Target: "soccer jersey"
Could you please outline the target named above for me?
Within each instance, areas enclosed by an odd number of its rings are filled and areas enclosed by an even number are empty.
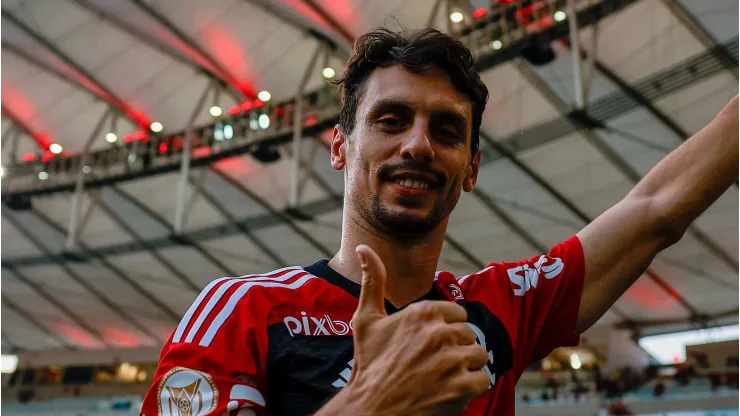
[[[353,364],[352,318],[358,303],[361,286],[334,271],[324,259],[308,267],[290,267],[259,275],[217,279],[203,289],[163,347],[153,384],[145,398],[141,415],[306,415],[314,413],[349,381]],[[532,362],[544,358],[556,347],[577,345],[579,339],[575,331],[584,273],[583,251],[579,240],[573,236],[553,248],[546,254],[515,262],[496,262],[473,274],[457,277],[448,272],[437,272],[429,292],[418,300],[445,300],[460,303],[468,312],[468,324],[488,354],[488,362],[484,369],[490,380],[488,391],[469,403],[462,415],[514,415],[514,387],[523,370]],[[386,301],[388,314],[396,313],[400,310]]]

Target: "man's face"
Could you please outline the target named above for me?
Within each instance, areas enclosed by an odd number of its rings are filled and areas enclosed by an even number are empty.
[[[337,125],[332,144],[332,165],[337,169],[346,168],[345,196],[349,209],[353,209],[372,223],[396,234],[419,235],[432,231],[446,219],[458,201],[462,189],[471,191],[477,178],[480,152],[471,155],[472,102],[454,88],[438,69],[422,73],[409,72],[403,66],[396,66],[375,69],[365,81],[364,90],[355,117],[355,128],[348,136]]]

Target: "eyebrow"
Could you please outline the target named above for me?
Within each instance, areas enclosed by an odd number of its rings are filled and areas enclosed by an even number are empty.
[[[396,110],[411,111],[413,107],[404,101],[395,99],[382,99],[373,104],[367,115],[372,116],[383,110]],[[445,108],[441,109],[432,110],[432,118],[436,118],[462,126],[467,126],[468,122],[467,117],[456,111]]]

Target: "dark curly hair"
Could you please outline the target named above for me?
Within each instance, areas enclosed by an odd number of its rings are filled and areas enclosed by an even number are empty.
[[[426,71],[434,67],[443,71],[455,88],[472,102],[472,117],[471,150],[474,155],[479,145],[479,132],[483,112],[488,99],[488,89],[474,68],[474,57],[468,48],[458,41],[436,29],[429,28],[412,31],[395,32],[384,28],[378,28],[371,31],[358,38],[355,43],[353,53],[349,60],[343,77],[332,82],[341,88],[343,103],[339,123],[348,135],[355,128],[356,114],[363,91],[363,84],[375,68],[402,65],[409,71],[418,73]]]

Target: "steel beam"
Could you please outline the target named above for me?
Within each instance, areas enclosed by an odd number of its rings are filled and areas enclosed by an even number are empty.
[[[13,341],[11,341],[9,337],[5,331],[0,331],[0,339],[3,345],[3,346],[7,346],[7,352],[12,353],[18,352],[24,350],[21,346]],[[2,354],[7,353],[4,349]]]
[[[58,335],[55,331],[45,326],[33,316],[9,298],[4,294],[0,294],[0,301],[3,306],[7,307],[17,313],[40,332],[56,341],[64,348],[71,350],[76,350],[77,346],[71,344],[66,340]]]
[[[6,18],[30,37],[43,46],[77,73],[94,87],[96,93],[103,98],[113,106],[117,108],[143,129],[148,131],[150,122],[142,114],[135,110],[115,93],[98,80],[95,76],[83,67],[60,49],[51,41],[4,9],[2,11],[2,17]]]
[[[46,151],[52,143],[46,136],[34,130],[4,103],[0,104],[0,110],[3,116],[9,119],[22,131],[32,139],[41,150]]]
[[[278,267],[286,265],[286,261],[282,258],[268,246],[253,232],[245,225],[236,221],[235,217],[227,209],[215,196],[210,193],[200,184],[191,177],[189,179],[192,187],[209,202],[209,204],[217,210],[229,223],[235,227],[268,258]]]
[[[80,156],[78,170],[76,176],[76,181],[75,190],[73,194],[72,204],[70,218],[68,228],[69,232],[67,236],[66,245],[67,250],[72,250],[77,242],[78,223],[80,211],[80,200],[83,192],[84,184],[84,167],[88,165],[89,151],[92,144],[96,137],[98,137],[101,130],[107,119],[110,115],[110,108],[108,108],[96,125],[90,135],[83,148]]]
[[[738,79],[738,60],[725,51],[723,48],[716,48],[720,44],[714,37],[699,21],[679,0],[661,0],[663,4],[667,7],[685,28],[701,43],[708,49],[713,51],[717,59],[721,61],[723,64],[736,80]]]
[[[179,279],[183,284],[195,294],[199,293],[202,288],[193,282],[183,273],[168,260],[161,255],[158,250],[154,247],[129,225],[99,196],[94,196],[97,206],[115,223],[135,241],[139,245],[152,255],[159,263],[175,277]]]
[[[227,82],[234,88],[239,91],[246,97],[253,100],[258,97],[252,86],[244,86],[228,68],[217,60],[194,40],[156,9],[145,1],[141,0],[132,0],[143,12],[147,14],[176,37],[192,51],[205,61],[211,68],[215,72],[219,74],[219,78],[223,79]]]
[[[577,110],[582,110],[585,106],[586,99],[585,95],[583,78],[581,72],[581,59],[580,54],[575,53],[571,54],[572,60],[573,78],[574,82],[576,106]],[[575,5],[575,0],[567,0],[567,18],[569,26],[569,37],[570,43],[574,46],[575,50],[580,50],[580,45],[577,18],[577,13]]]
[[[295,102],[293,126],[292,153],[293,160],[290,179],[289,200],[289,206],[294,209],[298,209],[298,201],[300,174],[302,156],[301,151],[301,144],[303,128],[303,115],[304,93],[305,87],[315,66],[322,48],[319,43],[316,48],[302,77],[298,85]]]
[[[140,331],[156,343],[160,342],[157,337],[153,335],[149,328],[144,326],[125,311],[123,310],[104,294],[89,283],[73,270],[65,262],[57,262],[57,264],[70,278],[88,291],[93,297],[98,299],[102,303],[110,310],[132,326]],[[1,211],[3,216],[30,242],[39,250],[48,256],[53,254],[51,250],[35,236],[15,217],[7,214],[7,209]],[[16,268],[14,274],[21,276]]]
[[[523,78],[529,82],[551,105],[564,115],[569,113],[569,106],[534,72],[530,66],[521,59],[517,59],[514,64],[515,67]],[[599,138],[585,125],[581,125],[581,132],[587,141],[592,145],[601,153],[603,157],[624,174],[634,183],[640,180],[640,175],[612,149]],[[698,316],[702,314],[692,305],[674,288],[655,272],[649,268],[645,272],[646,275],[671,297],[684,307],[692,316]],[[580,119],[576,118],[572,118],[571,122],[575,124],[580,124]]]
[[[241,101],[243,94],[226,80],[207,67],[184,56],[167,45],[150,33],[144,31],[116,15],[108,12],[88,0],[70,0],[85,10],[107,21],[124,32],[136,38],[153,49],[158,51],[178,62],[206,75],[210,79],[226,90],[227,93],[237,102]]]
[[[579,116],[574,117],[568,105],[528,66],[522,60],[518,60],[517,69],[547,100],[550,104],[564,115],[570,115],[570,121],[581,128],[581,132],[588,142],[598,150],[604,158],[608,160],[612,165],[623,173],[633,184],[637,184],[642,178],[639,172],[635,169],[603,140],[591,130],[589,126]],[[686,232],[695,238],[712,254],[732,270],[738,270],[739,264],[731,255],[695,226],[691,225]]]
[[[168,306],[163,303],[155,296],[145,289],[135,280],[129,276],[119,268],[111,263],[95,249],[89,247],[80,240],[77,245],[92,257],[96,259],[108,270],[115,276],[132,288],[138,294],[149,301],[161,311],[173,323],[179,322],[181,316]],[[31,210],[32,213],[50,228],[63,235],[67,234],[63,227],[55,222],[50,218],[37,210]],[[157,338],[152,332],[150,336]]]
[[[115,186],[110,186],[109,190],[111,190],[134,205],[169,231],[176,240],[185,244],[193,248],[197,251],[212,264],[228,276],[239,276],[222,262],[205,249],[196,241],[191,239],[186,234],[176,235],[171,225],[162,217],[140,201],[121,189]]]
[[[185,141],[184,148],[181,154],[180,174],[178,184],[178,189],[176,203],[175,215],[173,223],[173,230],[175,234],[181,234],[183,226],[183,216],[185,208],[185,195],[187,191],[187,183],[189,179],[189,175],[192,147],[192,141],[194,133],[193,129],[195,120],[202,109],[206,99],[211,89],[211,85],[207,85],[196,104],[187,122],[185,132]]]
[[[110,346],[103,335],[96,329],[87,323],[82,317],[60,302],[57,297],[49,293],[39,284],[33,281],[16,269],[5,269],[9,272],[14,275],[15,278],[29,287],[38,295],[51,304],[69,318],[73,322],[103,345]],[[3,297],[3,303],[8,303],[7,297]]]
[[[354,36],[336,19],[329,13],[320,6],[313,0],[303,0],[304,3],[309,7],[327,23],[331,28],[333,30],[342,36],[343,39],[350,45],[354,45]]]
[[[318,251],[329,258],[335,255],[330,250],[321,243],[295,224],[286,214],[277,210],[258,195],[215,166],[211,166],[211,171],[224,181],[259,205],[280,222],[286,225]]]
[[[323,27],[300,13],[286,6],[281,2],[277,2],[270,0],[244,0],[248,3],[261,9],[276,18],[285,22],[300,31],[308,33],[312,37],[321,43],[327,43],[333,49],[337,46],[344,54],[348,56],[351,51],[352,44],[343,39],[338,36],[334,32],[328,31]]]

